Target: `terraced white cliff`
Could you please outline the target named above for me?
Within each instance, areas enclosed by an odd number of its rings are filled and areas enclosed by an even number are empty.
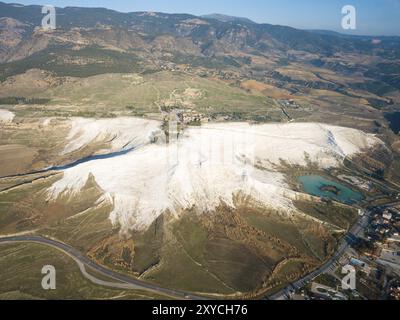
[[[100,142],[106,142],[110,143],[111,147],[109,151],[114,152],[125,148],[126,149],[132,148],[148,142],[152,135],[160,131],[160,122],[135,118],[120,117],[115,119],[99,119],[99,120],[83,118],[74,118],[71,122],[71,129],[67,138],[68,142],[64,150],[64,154],[70,153],[79,149],[91,143]]]
[[[133,142],[141,147],[127,154],[113,158],[91,161],[66,170],[63,177],[48,190],[50,198],[55,199],[63,193],[67,193],[72,196],[81,190],[91,174],[104,193],[104,197],[114,205],[110,218],[114,224],[120,224],[123,232],[130,229],[141,230],[146,229],[157,217],[167,210],[178,216],[183,208],[196,208],[200,212],[211,212],[222,202],[234,207],[234,195],[240,193],[250,196],[264,206],[276,209],[288,214],[296,212],[289,197],[293,193],[286,184],[283,175],[279,170],[282,162],[306,166],[308,161],[316,162],[321,168],[340,166],[344,156],[351,156],[383,142],[373,136],[354,129],[311,123],[271,124],[253,126],[246,123],[211,124],[186,130],[179,138],[168,145],[162,143],[152,144],[149,139],[157,128],[156,123],[137,119],[113,120],[80,120],[73,125],[67,150],[74,150],[95,139],[113,137],[114,149]]]

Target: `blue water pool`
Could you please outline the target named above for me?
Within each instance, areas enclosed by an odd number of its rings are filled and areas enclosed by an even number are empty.
[[[353,204],[359,202],[364,199],[364,196],[359,192],[353,190],[341,184],[327,179],[321,176],[317,175],[308,175],[299,177],[298,180],[302,185],[305,192],[311,195],[338,201],[347,204]]]

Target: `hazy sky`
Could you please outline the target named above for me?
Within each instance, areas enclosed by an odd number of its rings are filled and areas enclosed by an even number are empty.
[[[199,15],[213,13],[220,13],[237,16],[247,17],[257,22],[286,25],[304,29],[323,29],[339,31],[344,33],[349,32],[341,29],[341,8],[345,5],[353,5],[357,10],[357,34],[382,35],[400,35],[400,0],[195,0],[76,0],[16,0],[15,2],[25,4],[50,4],[61,7],[70,6],[105,7],[125,12],[140,11],[155,11],[171,13],[188,13]]]

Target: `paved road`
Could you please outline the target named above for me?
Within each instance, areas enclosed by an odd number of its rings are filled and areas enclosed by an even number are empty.
[[[189,293],[165,288],[136,279],[113,271],[97,264],[72,247],[64,243],[51,239],[38,236],[33,236],[15,235],[17,236],[0,237],[0,244],[30,242],[44,244],[55,248],[65,253],[73,258],[77,263],[83,275],[90,280],[100,285],[119,288],[143,290],[180,299],[197,300],[207,300],[207,298]],[[289,298],[290,291],[304,287],[310,281],[319,275],[329,271],[334,271],[339,265],[338,261],[348,249],[352,240],[358,236],[366,227],[368,224],[370,213],[369,211],[365,216],[361,217],[344,238],[335,254],[323,266],[299,280],[291,284],[277,293],[266,298],[269,300],[280,300]],[[87,273],[85,267],[88,267],[112,279],[122,282],[121,284],[106,282],[98,279]]]
[[[113,271],[95,263],[72,247],[64,243],[55,240],[37,236],[10,236],[8,237],[0,237],[0,244],[21,243],[29,242],[41,244],[53,247],[72,257],[78,264],[84,276],[90,280],[101,285],[110,286],[126,289],[131,289],[144,290],[158,294],[176,298],[178,299],[193,300],[207,300],[207,298],[180,291],[165,288],[136,279]],[[84,267],[88,267],[103,275],[123,283],[121,284],[106,282],[89,275]]]
[[[359,235],[365,228],[368,224],[370,213],[369,211],[366,215],[360,218],[357,224],[352,227],[352,228],[344,238],[341,243],[335,254],[331,258],[331,259],[318,269],[299,280],[291,284],[277,293],[267,297],[266,299],[271,300],[283,300],[288,299],[290,295],[290,291],[302,288],[309,282],[321,274],[325,273],[329,271],[333,271],[339,266],[338,262],[340,259],[348,249],[350,245],[351,240]]]

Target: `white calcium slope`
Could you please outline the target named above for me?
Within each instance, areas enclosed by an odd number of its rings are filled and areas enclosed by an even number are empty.
[[[15,114],[7,110],[1,109],[0,110],[0,123],[8,124],[12,122],[15,116]]]
[[[134,118],[121,117],[116,119],[97,119],[74,118],[71,122],[71,128],[68,138],[67,136],[68,143],[64,150],[64,154],[70,153],[79,149],[91,143],[100,142],[111,142],[111,152],[118,151],[124,148],[127,149],[139,146],[150,141],[152,135],[160,131],[160,125],[157,121]]]
[[[182,208],[196,208],[200,211],[212,211],[222,202],[234,207],[234,195],[240,192],[253,198],[261,204],[288,213],[295,211],[290,199],[291,192],[284,181],[284,176],[278,171],[282,160],[291,164],[306,165],[308,159],[324,167],[338,166],[345,156],[349,156],[382,142],[371,135],[352,129],[310,123],[270,124],[254,126],[244,123],[227,124],[216,124],[189,129],[176,141],[167,146],[163,144],[149,144],[122,156],[88,162],[64,171],[64,177],[49,188],[49,197],[54,199],[64,192],[74,195],[83,188],[91,173],[107,199],[113,203],[114,207],[110,217],[114,224],[120,224],[123,232],[130,229],[141,230],[146,229],[158,216],[167,210],[177,215]],[[140,130],[132,127],[133,132]],[[142,130],[143,124],[137,125]],[[108,120],[110,123],[117,120]]]

